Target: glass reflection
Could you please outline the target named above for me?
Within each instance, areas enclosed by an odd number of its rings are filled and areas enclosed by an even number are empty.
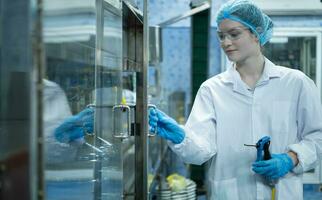
[[[45,161],[46,199],[57,199],[61,198],[70,199],[92,199],[94,186],[94,164],[101,155],[103,151],[98,149],[94,146],[93,136],[87,136],[87,133],[93,133],[93,122],[95,110],[85,107],[93,102],[93,93],[95,82],[95,51],[96,29],[96,12],[95,1],[85,1],[79,0],[68,3],[61,1],[52,1],[46,0],[44,3],[44,32],[46,71],[44,83],[44,116],[45,152]]]

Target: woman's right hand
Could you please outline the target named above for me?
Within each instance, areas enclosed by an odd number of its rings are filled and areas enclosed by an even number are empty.
[[[185,136],[185,132],[184,131],[175,120],[170,117],[161,111],[155,108],[151,108],[149,111],[149,118],[150,132],[154,132],[157,128],[157,135],[161,136],[161,137],[166,139],[169,140],[175,144],[179,144],[180,143],[184,140]]]

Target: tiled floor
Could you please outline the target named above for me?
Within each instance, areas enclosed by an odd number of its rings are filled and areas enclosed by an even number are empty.
[[[322,200],[322,192],[319,191],[319,187],[321,186],[317,185],[305,185],[303,186],[304,192],[304,200]],[[199,195],[198,200],[206,200],[205,196],[200,196]]]
[[[65,181],[67,182],[47,182],[47,192],[46,190],[47,195],[46,196],[48,200],[86,200],[93,199],[93,197],[92,193],[93,189],[92,184],[91,184],[84,182],[76,182],[68,181],[70,182]],[[322,192],[319,191],[319,185],[304,185],[304,200],[322,200]],[[205,196],[201,196],[197,198],[199,199],[197,200],[206,200]],[[116,199],[114,198],[107,198],[110,199]]]

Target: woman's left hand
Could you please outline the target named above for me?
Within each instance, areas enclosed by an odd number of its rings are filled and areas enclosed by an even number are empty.
[[[272,154],[272,158],[268,160],[256,161],[258,162],[253,163],[252,168],[253,166],[252,170],[256,173],[262,175],[268,179],[276,179],[280,178],[284,176],[290,171],[292,170],[294,166],[293,161],[290,156],[286,153],[282,153],[284,154]]]

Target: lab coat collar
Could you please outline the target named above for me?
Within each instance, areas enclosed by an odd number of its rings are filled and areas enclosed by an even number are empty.
[[[236,70],[234,65],[232,65],[222,74],[218,77],[225,83],[228,84],[232,84],[233,90],[234,91],[244,95],[248,96],[248,92],[246,87],[244,86],[246,85],[241,79],[239,74],[237,70]]]
[[[264,81],[268,81],[270,79],[275,78],[279,78],[281,76],[281,72],[278,69],[275,64],[270,61],[270,60],[265,57],[265,64],[262,76],[261,76],[260,80]]]
[[[225,83],[229,83],[233,84],[233,90],[238,92],[241,93],[245,94],[245,88],[238,72],[235,67],[235,64],[232,64],[225,72],[220,75],[220,79]],[[275,64],[265,57],[265,64],[264,68],[263,73],[257,84],[258,85],[260,85],[266,83],[271,79],[274,78],[278,78],[281,76],[281,72],[278,69]]]
[[[262,76],[260,79],[264,80],[268,80],[272,78],[279,78],[281,75],[280,71],[277,68],[275,64],[265,57],[265,64]],[[236,69],[234,64],[232,64],[220,77],[221,80],[226,83],[234,83],[234,73],[236,76],[236,72],[239,74]]]

